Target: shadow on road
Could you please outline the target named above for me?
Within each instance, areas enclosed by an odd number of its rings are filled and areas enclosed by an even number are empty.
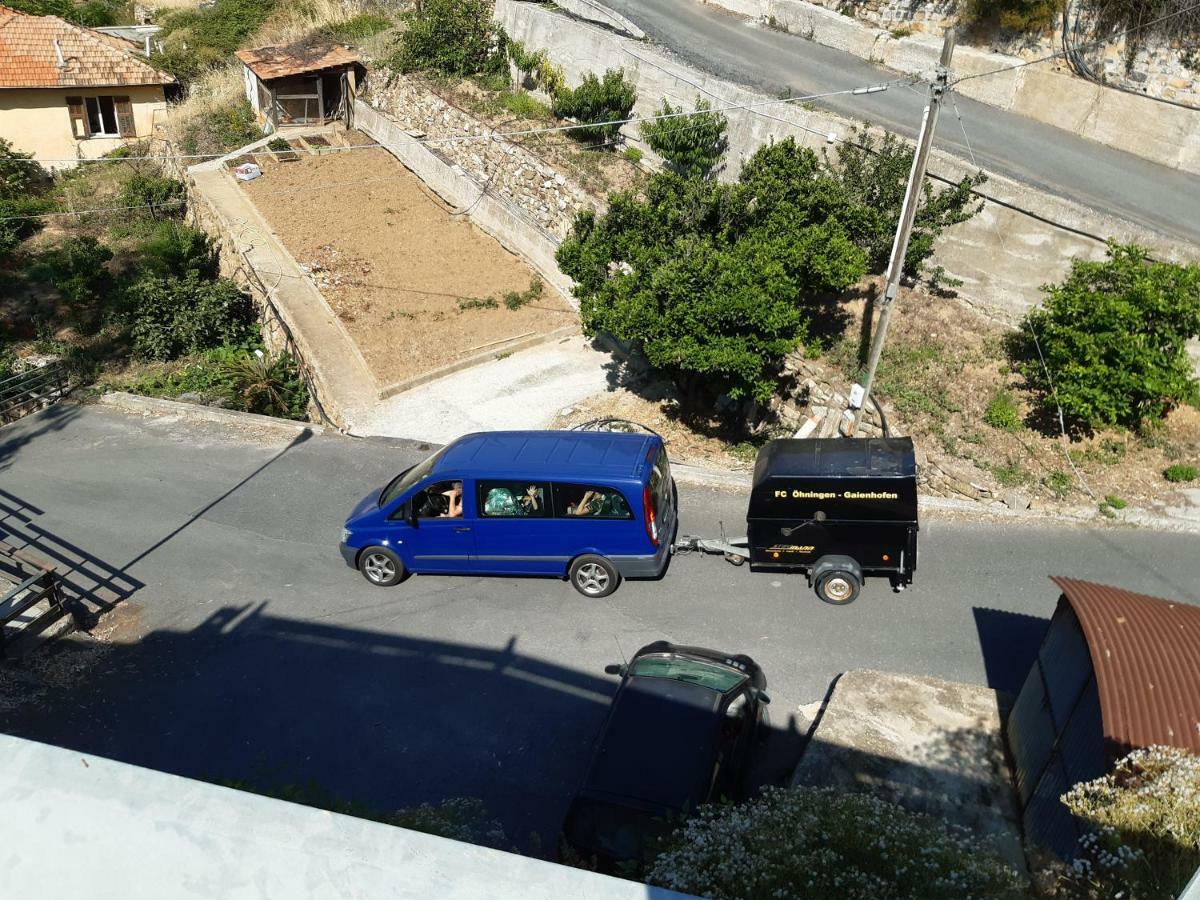
[[[986,674],[988,687],[1000,693],[1016,697],[1034,661],[1050,623],[1049,618],[982,607],[972,607]]]
[[[80,407],[72,403],[58,403],[36,414],[28,416],[13,423],[0,427],[0,472],[5,471],[24,447],[40,437],[66,428],[80,413]]]

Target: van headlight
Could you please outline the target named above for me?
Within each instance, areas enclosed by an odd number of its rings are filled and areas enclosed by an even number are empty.
[[[348,542],[352,535],[350,529],[344,527],[341,531],[341,535],[340,542],[343,544],[348,543]]]

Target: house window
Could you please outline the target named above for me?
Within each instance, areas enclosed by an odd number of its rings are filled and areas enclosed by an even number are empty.
[[[129,97],[119,96],[69,97],[65,98],[68,106],[73,134],[76,139],[85,139],[95,137],[136,137],[132,106]]]

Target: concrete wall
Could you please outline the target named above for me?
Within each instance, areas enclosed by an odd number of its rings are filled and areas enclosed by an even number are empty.
[[[962,94],[1173,168],[1200,174],[1200,112],[1107,88],[1071,74],[1061,63],[1037,65],[963,82],[955,89]],[[936,67],[943,41],[940,34],[914,34],[896,39],[889,32],[806,0],[707,0],[713,4],[762,21],[774,19],[776,27],[908,74],[929,73]],[[1023,58],[960,44],[955,50],[953,70],[960,78],[1022,63]],[[1057,46],[1044,53],[1059,51]]]
[[[57,162],[61,160],[90,159],[102,156],[132,140],[124,138],[95,138],[79,141],[74,138],[66,100],[66,96],[129,96],[134,112],[135,126],[138,138],[146,138],[152,135],[155,112],[166,110],[166,103],[161,85],[127,87],[51,89],[0,89],[0,136],[10,141],[16,150],[30,152],[48,167],[65,168],[73,166],[73,162]]]
[[[28,900],[57,900],[72,897],[106,900],[177,900],[184,898],[261,898],[265,900],[317,900],[354,897],[405,900],[489,898],[496,900],[684,900],[685,895],[647,885],[278,800],[1,734],[0,796],[4,796],[0,841],[6,848],[3,896]]]
[[[983,191],[989,199],[980,215],[945,232],[932,262],[963,281],[959,297],[988,314],[1011,323],[1039,300],[1039,285],[1063,278],[1073,257],[1102,258],[1106,249],[1102,236],[1143,243],[1167,259],[1194,259],[1198,250],[1066,200],[1043,194],[1009,179],[993,175]],[[819,151],[830,146],[826,135],[846,136],[855,123],[828,113],[783,103],[762,104],[773,99],[675,62],[651,47],[524,2],[497,0],[496,15],[510,35],[532,49],[545,48],[573,84],[579,82],[585,72],[622,67],[638,87],[637,115],[651,115],[664,97],[690,106],[698,95],[721,104],[760,104],[757,110],[728,110],[730,144],[724,178],[735,178],[744,160],[765,143],[790,137]],[[968,167],[955,157],[934,153],[930,173],[957,181]],[[626,127],[629,137],[636,137],[636,128]]]
[[[560,241],[525,211],[493,192],[439,155],[429,146],[417,142],[395,122],[360,100],[355,100],[354,126],[378,142],[452,206],[469,212],[470,218],[509,250],[520,256],[536,269],[543,279],[577,307],[577,301],[571,294],[571,281],[559,269],[554,258]]]

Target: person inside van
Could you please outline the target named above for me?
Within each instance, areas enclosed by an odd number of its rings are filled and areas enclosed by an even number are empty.
[[[445,512],[440,515],[443,517],[461,517],[463,513],[462,504],[462,481],[457,481],[452,483],[450,489],[441,493],[447,498],[447,508]]]
[[[541,496],[542,491],[537,485],[531,484],[526,489],[525,493],[521,498],[520,502],[523,509],[523,513],[527,515],[537,512],[540,508]]]
[[[578,502],[572,505],[568,505],[567,510],[568,515],[582,516],[599,514],[602,501],[601,495],[597,492],[592,490],[586,490]]]

